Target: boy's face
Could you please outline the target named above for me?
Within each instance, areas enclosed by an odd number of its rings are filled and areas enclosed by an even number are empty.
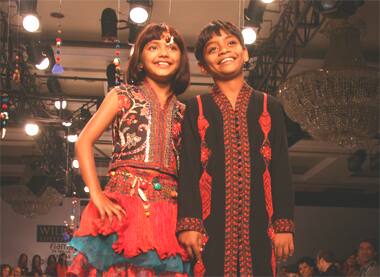
[[[244,63],[247,62],[249,58],[247,49],[241,45],[237,37],[220,29],[220,36],[214,34],[210,40],[206,44],[203,50],[205,65],[200,64],[201,72],[210,74],[214,79],[223,80],[230,80],[242,74]]]

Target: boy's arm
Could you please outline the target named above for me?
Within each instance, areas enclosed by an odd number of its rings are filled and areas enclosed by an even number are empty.
[[[294,228],[294,194],[291,176],[291,172],[288,153],[287,136],[285,122],[283,114],[283,110],[279,102],[273,98],[271,114],[272,120],[272,131],[273,135],[271,136],[272,158],[270,166],[272,189],[273,213],[272,223],[275,233],[275,237],[274,241],[277,257],[284,259],[293,254],[294,248],[293,238]]]
[[[180,162],[179,177],[178,212],[177,232],[179,240],[188,252],[190,256],[198,256],[201,245],[201,235],[205,233],[202,218],[202,210],[201,197],[199,187],[199,180],[201,175],[202,169],[200,157],[200,138],[198,132],[197,123],[198,111],[196,101],[191,100],[187,105],[182,126],[182,136]]]

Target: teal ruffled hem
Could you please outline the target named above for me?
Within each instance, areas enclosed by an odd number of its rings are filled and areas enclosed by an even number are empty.
[[[112,234],[108,236],[99,235],[95,237],[91,236],[74,237],[69,243],[69,245],[85,255],[89,263],[100,271],[107,271],[111,266],[122,263],[128,263],[139,267],[152,268],[158,274],[165,272],[174,272],[191,274],[191,263],[183,263],[179,255],[165,259],[160,259],[156,252],[152,250],[132,258],[127,258],[114,252],[112,245],[117,239],[117,234]]]

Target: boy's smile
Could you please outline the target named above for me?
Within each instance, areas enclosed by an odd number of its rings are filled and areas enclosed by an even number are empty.
[[[238,38],[231,34],[227,33],[223,30],[220,30],[220,36],[214,34],[212,38],[208,41],[204,48],[204,55],[205,65],[200,65],[202,72],[209,73],[213,78],[227,80],[232,79],[242,73],[243,67],[245,62],[248,61],[248,52],[246,48],[240,44]]]

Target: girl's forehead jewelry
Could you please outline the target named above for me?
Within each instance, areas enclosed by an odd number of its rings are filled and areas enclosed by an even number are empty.
[[[161,27],[165,29],[163,33],[162,34],[162,39],[164,39],[167,45],[170,45],[174,43],[174,37],[171,33],[168,25],[164,24],[161,24]]]

